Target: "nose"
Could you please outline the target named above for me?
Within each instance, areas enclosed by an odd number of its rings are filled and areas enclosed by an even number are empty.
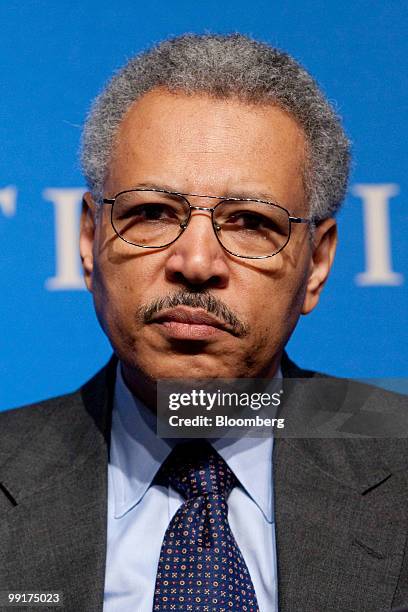
[[[187,286],[191,285],[223,288],[228,284],[229,270],[226,253],[217,240],[212,223],[211,210],[200,206],[192,209],[190,218],[187,228],[174,244],[169,247],[169,255],[166,262],[166,278],[172,282],[181,283]]]

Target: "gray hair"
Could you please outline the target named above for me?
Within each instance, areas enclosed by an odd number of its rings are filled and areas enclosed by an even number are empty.
[[[302,128],[307,138],[308,148],[304,180],[311,218],[318,220],[334,215],[341,205],[347,186],[350,158],[349,143],[336,112],[308,72],[286,53],[240,34],[222,35],[192,35],[188,34],[168,40],[134,57],[114,75],[92,105],[84,127],[81,156],[82,166],[88,185],[96,200],[100,201],[111,155],[120,123],[133,102],[152,89],[162,87],[174,92],[180,91],[187,94],[201,93],[221,99],[232,98],[251,104],[272,104],[288,112]]]

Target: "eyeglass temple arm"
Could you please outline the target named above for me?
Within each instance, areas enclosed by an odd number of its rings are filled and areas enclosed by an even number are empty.
[[[115,198],[103,198],[102,203],[105,204],[114,204],[115,200]]]
[[[311,223],[311,220],[309,219],[305,219],[305,218],[289,216],[289,221],[295,223]]]

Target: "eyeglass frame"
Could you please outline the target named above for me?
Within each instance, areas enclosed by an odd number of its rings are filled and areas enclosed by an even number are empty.
[[[286,208],[274,202],[255,198],[225,197],[175,192],[157,188],[138,188],[119,191],[113,198],[102,198],[102,204],[112,204],[110,219],[112,227],[119,238],[128,244],[142,248],[153,249],[158,249],[165,248],[177,241],[187,228],[191,218],[191,214],[192,210],[198,210],[210,212],[213,230],[218,242],[224,250],[235,257],[247,259],[264,259],[272,257],[281,252],[287,245],[290,239],[292,223],[298,224],[303,223],[312,224],[313,220],[300,217],[292,216]],[[235,202],[233,201],[252,202],[266,204],[276,207],[282,210],[287,214],[289,223],[289,228],[287,240],[281,248],[271,255],[253,256],[245,256],[234,253],[225,247],[222,243],[217,233],[221,228],[220,226],[216,227],[214,220],[214,212],[218,206],[225,202]],[[180,224],[181,231],[174,240],[160,246],[155,246],[139,245],[125,239],[116,229],[113,220],[113,212],[116,199],[122,194],[134,192],[156,192],[181,197],[189,205],[189,211],[187,219],[184,223]],[[187,198],[187,196],[221,200],[213,207],[204,207],[192,205]]]

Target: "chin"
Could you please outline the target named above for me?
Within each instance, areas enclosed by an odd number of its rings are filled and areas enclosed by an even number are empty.
[[[155,360],[149,360],[147,363],[139,362],[138,367],[145,375],[149,379],[154,380],[167,379],[171,378],[178,379],[193,379],[206,378],[210,379],[215,378],[233,378],[241,376],[236,368],[222,362],[213,356],[206,355],[202,354],[198,355],[190,355],[170,355],[162,356]]]

